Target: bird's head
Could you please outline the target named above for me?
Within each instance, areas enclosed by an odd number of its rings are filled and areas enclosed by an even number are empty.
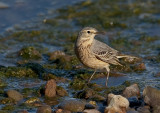
[[[100,34],[106,34],[103,32],[98,32],[95,28],[91,27],[87,27],[83,28],[79,33],[78,36],[78,40],[81,41],[86,41],[84,40],[90,41],[88,40],[92,41],[93,41],[93,40],[95,36],[95,35]]]

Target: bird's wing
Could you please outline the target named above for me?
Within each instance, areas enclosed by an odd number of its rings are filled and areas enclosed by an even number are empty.
[[[117,56],[119,52],[116,50],[110,47],[104,43],[101,42],[97,40],[94,40],[92,44],[91,49],[92,53],[94,54],[96,58],[105,62],[110,63],[116,65],[121,65],[119,62],[118,58],[115,56]]]

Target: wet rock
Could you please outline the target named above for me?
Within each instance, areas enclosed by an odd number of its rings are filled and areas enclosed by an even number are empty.
[[[95,109],[87,109],[82,112],[84,113],[101,113],[101,112]]]
[[[71,113],[71,111],[60,109],[58,109],[53,112],[55,113]]]
[[[63,97],[63,96],[67,96],[68,94],[66,90],[62,87],[61,86],[57,86],[56,89],[56,94]]]
[[[42,106],[38,108],[36,113],[52,113],[52,110],[50,106],[46,105]]]
[[[37,75],[32,69],[24,67],[5,67],[7,68],[2,68],[1,71],[1,73],[4,73],[2,74],[8,77],[12,77],[10,76],[17,77],[37,77]]]
[[[138,113],[151,113],[148,106],[143,106],[145,107],[140,107],[137,109]]]
[[[138,71],[142,71],[146,70],[146,67],[144,63],[142,63],[135,65],[133,68],[133,70]]]
[[[0,3],[0,9],[9,8],[9,5],[5,3],[1,2]]]
[[[71,99],[69,100],[65,100],[62,102],[61,103],[61,104],[57,107],[64,110],[67,110],[73,112],[82,112],[84,110],[85,106],[86,103],[80,100],[75,99]]]
[[[85,109],[95,109],[97,107],[94,105],[90,104],[86,104],[85,107]]]
[[[35,49],[36,48],[29,46],[31,47],[25,47],[21,49],[18,53],[18,55],[25,59],[36,59],[34,60],[39,59],[42,57],[39,51]]]
[[[107,99],[104,97],[100,95],[96,94],[90,98],[93,100],[98,101],[105,101]]]
[[[139,113],[133,108],[129,108],[128,110],[127,108],[127,113]]]
[[[160,90],[158,90],[149,86],[147,86],[143,91],[144,102],[149,105],[153,107],[155,107],[160,106]]]
[[[75,97],[78,98],[85,98],[83,99],[93,98],[91,97],[97,93],[93,90],[89,88],[87,88],[83,90],[78,92],[79,93],[76,93]]]
[[[128,98],[129,104],[130,102],[130,107],[137,107],[141,106],[143,101],[141,100],[137,100],[139,99],[135,96]]]
[[[47,81],[45,88],[45,96],[48,97],[55,97],[56,95],[56,81],[54,79],[50,79],[52,80]]]
[[[55,60],[60,57],[63,56],[65,56],[65,53],[62,51],[55,51],[51,53],[48,53],[49,57],[49,60]]]
[[[105,109],[105,112],[103,113],[116,113],[114,112],[121,113],[126,113],[126,109],[129,107],[129,103],[128,100],[124,97],[120,95],[108,94],[108,105]]]
[[[8,97],[14,99],[15,101],[19,101],[23,99],[23,95],[18,92],[19,91],[13,90],[8,90],[7,93]]]
[[[48,105],[52,106],[55,105],[59,104],[59,103],[58,99],[60,98],[55,97],[53,98],[45,98],[44,102]]]
[[[123,96],[127,98],[134,96],[140,97],[140,90],[137,84],[134,84],[128,87],[126,87],[126,88],[123,92]]]

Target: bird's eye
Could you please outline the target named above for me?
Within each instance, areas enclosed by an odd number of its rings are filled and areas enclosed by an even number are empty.
[[[91,31],[87,31],[88,35],[90,32]]]

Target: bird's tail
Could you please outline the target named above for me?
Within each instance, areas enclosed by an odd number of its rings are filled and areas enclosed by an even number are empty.
[[[122,54],[117,56],[118,59],[125,58],[138,59],[140,59],[138,57],[127,55]]]
[[[117,58],[120,59],[126,59],[124,61],[129,63],[133,63],[138,61],[138,62],[142,60],[143,59],[133,56],[128,55],[120,54],[122,55],[118,55]]]

